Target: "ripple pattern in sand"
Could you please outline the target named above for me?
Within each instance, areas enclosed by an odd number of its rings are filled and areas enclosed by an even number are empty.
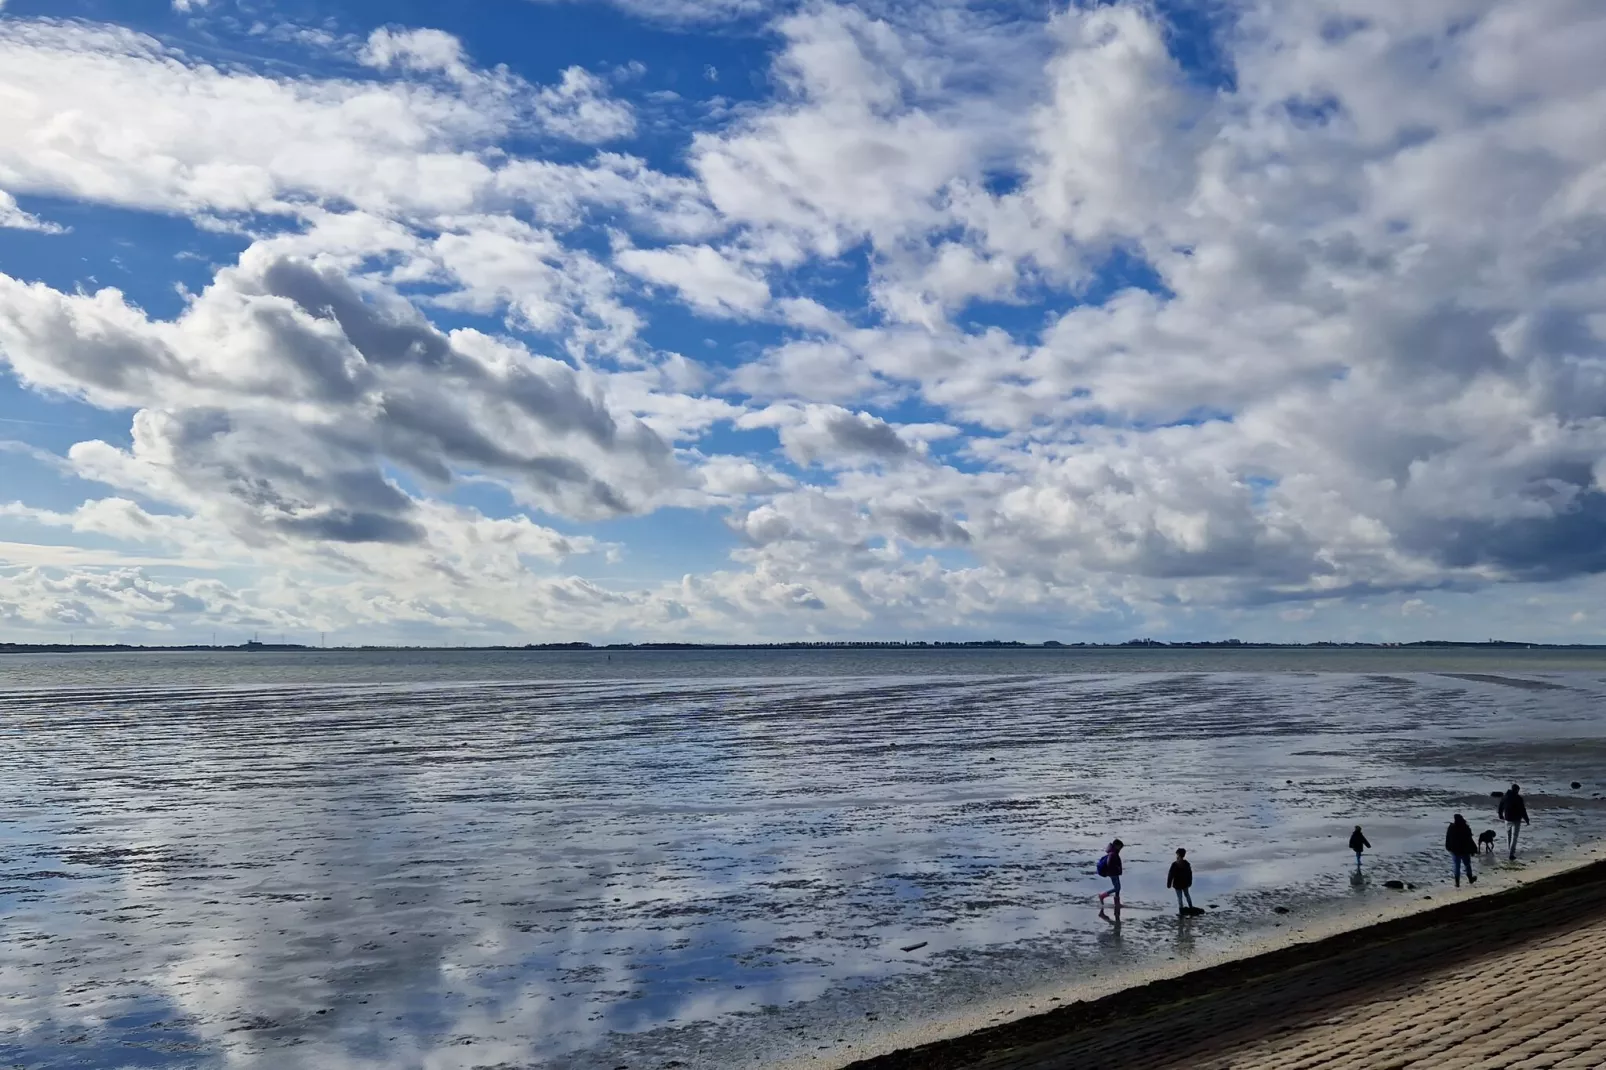
[[[1330,875],[1310,858],[1362,811],[1405,869],[1438,865],[1416,822],[1510,774],[1561,781],[1556,748],[1596,731],[1599,681],[1554,674],[1541,689],[1468,676],[1189,674],[215,687],[73,686],[11,690],[0,701],[4,818],[0,825],[0,1062],[33,1067],[457,1067],[729,1065],[731,1053],[841,1052],[867,1023],[1058,971],[1118,969],[1122,961],[1181,951],[1157,875],[1177,841],[1193,845],[1203,892],[1222,907],[1187,938],[1228,939],[1273,896],[1341,894],[1342,865]],[[1093,857],[1114,829],[1132,844],[1129,921],[1113,934],[1087,909]],[[1499,769],[1498,741],[1516,730],[1539,742],[1532,769]],[[1534,835],[1582,839],[1603,816],[1585,807]],[[1449,739],[1485,748],[1477,765],[1423,757]]]

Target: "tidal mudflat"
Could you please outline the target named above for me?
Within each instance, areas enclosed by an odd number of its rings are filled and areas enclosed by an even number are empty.
[[[1388,896],[1386,878],[1449,895],[1442,826],[1459,809],[1480,829],[1495,826],[1490,790],[1522,781],[1535,817],[1524,848],[1538,856],[1599,838],[1606,827],[1606,669],[1340,672],[1023,672],[938,675],[365,681],[258,679],[244,686],[147,668],[103,681],[73,673],[70,657],[55,680],[35,666],[0,694],[4,784],[0,808],[0,1063],[37,1067],[457,1068],[726,1066],[796,1060],[845,1063],[892,1028],[1076,977],[1103,977],[1246,940],[1297,912]],[[1127,906],[1118,925],[1096,913],[1094,858],[1112,833],[1127,841]],[[1162,882],[1174,847],[1189,847],[1206,916],[1181,926]],[[1358,821],[1376,846],[1364,885],[1352,884],[1345,838]]]

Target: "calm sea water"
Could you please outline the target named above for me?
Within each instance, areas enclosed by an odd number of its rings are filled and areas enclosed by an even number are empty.
[[[943,1015],[1050,979],[1098,975],[1239,940],[1290,908],[1379,896],[1386,876],[1443,886],[1442,824],[1458,808],[1479,828],[1494,826],[1490,790],[1521,779],[1536,810],[1530,849],[1545,852],[1597,838],[1606,827],[1606,657],[1545,651],[880,651],[789,652],[84,654],[0,657],[0,1065],[64,1067],[442,1068],[732,1066],[817,1054],[823,1065],[847,1061],[894,1023]],[[1128,842],[1128,907],[1120,924],[1097,916],[1092,859],[1114,834]],[[1208,917],[1179,925],[1162,882],[1176,845],[1189,846]],[[1352,885],[1343,840],[1359,821],[1377,847],[1366,884]]]

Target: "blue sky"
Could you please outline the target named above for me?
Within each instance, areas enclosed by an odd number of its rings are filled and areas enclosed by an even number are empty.
[[[1071,4],[657,2],[6,2],[0,9],[0,484],[0,640],[182,641],[325,632],[333,642],[848,638],[1513,638],[1602,641],[1599,574],[1606,569],[1606,297],[1597,101],[1606,15],[1581,0],[1453,0],[1407,12],[1378,0]]]

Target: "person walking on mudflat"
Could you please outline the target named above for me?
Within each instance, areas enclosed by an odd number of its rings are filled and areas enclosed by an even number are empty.
[[[1520,792],[1519,785],[1514,783],[1501,799],[1498,810],[1498,817],[1507,823],[1509,859],[1515,860],[1521,825],[1530,823],[1525,801]]]
[[[1447,829],[1445,845],[1453,860],[1453,877],[1457,888],[1461,882],[1461,873],[1464,868],[1469,884],[1476,884],[1476,878],[1473,868],[1473,858],[1478,849],[1475,836],[1471,827],[1461,814],[1455,814],[1452,822]]]
[[[1193,879],[1191,865],[1186,859],[1186,850],[1179,848],[1176,852],[1176,860],[1171,864],[1167,877],[1167,887],[1175,890],[1179,909],[1179,916],[1184,916],[1194,908],[1191,898],[1191,886]]]
[[[1349,840],[1349,848],[1355,854],[1357,874],[1361,871],[1363,852],[1372,846],[1365,836],[1361,826],[1357,824]]]
[[[1099,893],[1098,900],[1102,908],[1107,897],[1113,896],[1114,905],[1118,911],[1121,905],[1121,877],[1124,870],[1120,853],[1125,844],[1118,838],[1113,840],[1100,860],[1097,867],[1098,874],[1111,879],[1112,889]]]

